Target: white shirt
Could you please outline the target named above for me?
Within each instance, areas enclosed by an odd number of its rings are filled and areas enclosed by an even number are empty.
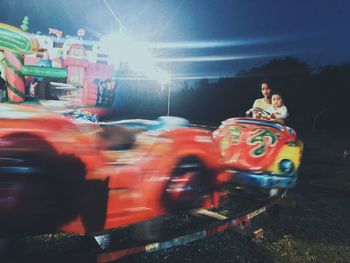
[[[272,106],[269,107],[266,111],[270,113],[270,114],[274,114],[277,119],[284,119],[288,116],[288,112],[287,107],[283,105],[284,106],[280,106],[282,107],[276,109]]]

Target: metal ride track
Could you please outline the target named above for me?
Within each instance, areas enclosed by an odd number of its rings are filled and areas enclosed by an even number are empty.
[[[99,263],[113,262],[124,257],[140,253],[149,253],[187,244],[230,229],[243,235],[254,238],[261,238],[264,230],[260,229],[254,231],[251,227],[251,220],[269,209],[275,205],[280,204],[289,203],[286,198],[287,190],[280,195],[269,199],[245,211],[229,217],[223,216],[217,213],[202,209],[192,211],[191,214],[197,217],[205,218],[209,218],[213,221],[206,225],[189,233],[164,237],[162,237],[160,241],[154,242],[148,242],[131,244],[125,245],[121,243],[114,246],[109,233],[108,234],[92,236],[98,245],[99,248],[97,252],[96,262]]]
[[[220,212],[229,216],[224,216],[218,213],[204,209],[199,209],[173,215],[168,215],[138,224],[109,230],[102,233],[93,233],[82,235],[45,235],[34,238],[29,237],[18,241],[14,241],[9,252],[5,257],[10,260],[5,262],[84,262],[99,263],[114,262],[124,257],[142,253],[148,253],[184,245],[228,230],[232,230],[250,238],[259,240],[263,235],[263,231],[259,226],[260,221],[254,222],[253,219],[275,207],[271,212],[278,212],[280,205],[294,206],[293,200],[287,199],[287,190],[278,196],[267,199],[262,199],[232,187],[228,189],[229,196]],[[152,234],[152,223],[155,219],[154,229],[158,235]],[[160,222],[162,228],[157,228]],[[0,262],[2,257],[0,252]]]

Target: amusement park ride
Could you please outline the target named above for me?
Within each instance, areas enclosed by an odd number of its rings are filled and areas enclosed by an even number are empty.
[[[285,197],[287,189],[295,187],[303,146],[293,129],[273,121],[248,118],[234,118],[227,120],[214,132],[193,127],[187,120],[177,117],[162,117],[157,120],[129,120],[101,123],[94,121],[80,122],[76,114],[65,114],[49,111],[44,107],[53,99],[61,102],[60,107],[86,110],[94,114],[106,114],[113,103],[116,83],[112,80],[115,66],[109,62],[106,51],[98,41],[85,41],[75,38],[61,38],[60,31],[50,30],[54,36],[33,35],[11,26],[0,23],[0,49],[4,49],[1,70],[7,85],[2,97],[6,103],[0,104],[0,236],[4,238],[16,236],[58,232],[85,233],[92,235],[100,248],[98,262],[108,262],[133,253],[154,251],[188,243],[231,228],[241,231],[249,225],[251,219],[262,213]],[[167,238],[155,243],[140,242],[116,247],[111,246],[109,235],[101,232],[127,225],[143,222],[171,214],[180,212],[186,211],[196,215],[211,217],[218,221],[190,234]],[[220,207],[228,185],[234,185],[236,189],[267,195],[264,202],[242,214],[227,218],[206,209]]]

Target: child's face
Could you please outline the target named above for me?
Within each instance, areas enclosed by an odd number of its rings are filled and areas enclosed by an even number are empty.
[[[280,108],[282,105],[283,104],[281,96],[276,94],[277,95],[273,95],[272,98],[271,97],[273,107],[275,107]]]

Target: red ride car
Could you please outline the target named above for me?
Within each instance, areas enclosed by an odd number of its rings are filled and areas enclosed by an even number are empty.
[[[214,131],[213,136],[215,140],[220,146],[224,161],[225,166],[227,171],[232,174],[232,182],[251,192],[271,196],[281,193],[287,189],[294,188],[297,182],[297,176],[302,156],[303,148],[303,143],[297,136],[296,132],[291,128],[274,120],[269,120],[250,118],[246,117],[244,118],[231,118],[223,121],[220,127]],[[265,115],[268,114],[260,109]]]
[[[84,125],[75,124],[70,118],[47,112],[41,108],[3,104],[0,109],[0,236],[19,234],[29,234],[62,231],[77,233],[91,232],[118,227],[146,220],[176,211],[202,207],[206,208],[219,206],[220,188],[228,179],[227,174],[223,171],[220,149],[214,142],[210,132],[186,127],[174,127],[149,131],[137,129],[132,130],[121,126],[92,124]]]

